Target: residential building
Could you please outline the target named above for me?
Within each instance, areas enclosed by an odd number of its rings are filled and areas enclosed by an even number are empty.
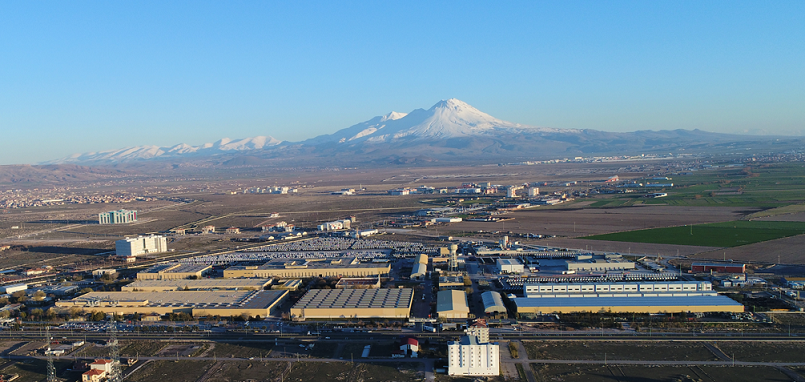
[[[121,209],[121,210],[105,212],[98,215],[99,220],[99,224],[123,224],[132,222],[137,221],[137,210],[129,210]]]

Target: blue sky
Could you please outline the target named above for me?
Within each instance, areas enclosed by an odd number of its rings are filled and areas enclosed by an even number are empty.
[[[0,164],[33,163],[77,153],[141,145],[199,144],[220,139],[268,135],[284,140],[296,141],[331,132],[388,112],[428,108],[441,99],[458,98],[502,120],[561,128],[584,128],[618,131],[683,128],[732,133],[805,135],[805,2],[676,1],[470,2],[271,2],[263,1],[79,2],[0,2]]]

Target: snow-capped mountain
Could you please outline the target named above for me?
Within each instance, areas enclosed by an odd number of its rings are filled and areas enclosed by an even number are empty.
[[[502,132],[515,133],[578,132],[578,130],[566,130],[522,125],[498,119],[475,108],[464,102],[457,99],[447,99],[439,102],[427,110],[417,109],[407,114],[394,112],[383,116],[379,116],[369,120],[338,131],[333,134],[320,136],[304,142],[304,144],[319,144],[333,141],[344,144],[392,142],[401,139],[443,139],[479,136],[494,136]]]
[[[114,150],[74,154],[68,157],[44,163],[45,164],[78,163],[115,163],[162,158],[164,159],[197,156],[213,155],[230,152],[256,150],[278,145],[283,142],[269,136],[257,136],[257,137],[234,140],[224,138],[218,141],[197,146],[192,146],[184,143],[173,146],[163,147],[152,145],[137,146]]]
[[[724,149],[735,150],[738,145],[757,147],[760,137],[719,134],[696,130],[637,131],[620,133],[586,129],[563,129],[523,125],[498,119],[456,99],[448,99],[437,103],[427,110],[417,109],[407,113],[392,112],[346,128],[300,142],[285,142],[266,136],[234,140],[226,138],[199,146],[181,144],[169,147],[143,146],[73,155],[47,164],[76,163],[99,165],[147,160],[200,161],[229,166],[269,165],[281,161],[289,161],[296,165],[302,162],[310,165],[340,163],[394,162],[408,163],[412,160],[434,161],[513,161],[539,158],[660,152],[711,152]]]

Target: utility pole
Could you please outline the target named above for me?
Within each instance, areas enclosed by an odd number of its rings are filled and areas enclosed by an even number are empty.
[[[109,339],[111,347],[110,350],[111,362],[112,360],[110,375],[108,381],[111,382],[122,382],[122,379],[120,367],[120,360],[118,343],[117,334],[117,325],[113,314],[110,330],[110,339]]]
[[[51,343],[52,339],[49,333],[49,326],[46,327],[47,355],[47,382],[56,382],[58,381],[53,360],[53,354],[51,348]]]

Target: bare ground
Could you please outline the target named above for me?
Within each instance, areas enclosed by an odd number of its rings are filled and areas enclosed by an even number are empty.
[[[523,211],[519,211],[504,215],[515,219],[509,221],[493,223],[479,222],[463,222],[458,228],[467,231],[494,230],[553,235],[569,237],[580,237],[606,233],[694,224],[721,222],[736,220],[757,210],[752,208],[661,206],[640,205],[627,207],[590,209],[572,208],[547,208],[539,207]]]
[[[805,235],[800,235],[736,247],[712,250],[699,253],[692,257],[698,259],[712,259],[723,260],[724,258],[740,261],[745,261],[769,263],[796,264],[805,264],[805,256],[803,256],[803,248],[805,248]]]
[[[639,254],[669,256],[690,256],[702,252],[707,252],[716,250],[719,248],[712,247],[677,245],[646,243],[620,242],[612,241],[591,240],[567,238],[555,238],[542,241],[547,245],[575,249],[589,249],[597,251],[616,252],[623,254]]]

